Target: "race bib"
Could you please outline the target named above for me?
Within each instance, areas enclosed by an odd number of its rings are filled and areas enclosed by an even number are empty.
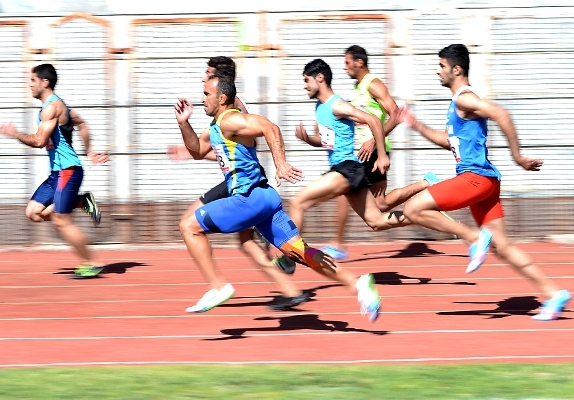
[[[460,144],[459,138],[456,136],[449,136],[448,139],[452,153],[457,163],[461,161],[459,148]]]
[[[225,152],[223,144],[220,144],[213,146],[213,149],[218,163],[222,172],[228,172],[230,169],[230,162]]]
[[[321,139],[321,144],[323,148],[332,149],[334,148],[335,142],[335,132],[330,128],[326,126],[320,125],[319,126],[319,131]]]

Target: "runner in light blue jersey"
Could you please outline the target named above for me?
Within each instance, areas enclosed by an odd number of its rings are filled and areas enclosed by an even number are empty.
[[[365,166],[354,154],[354,135],[355,123],[361,123],[369,126],[379,149],[384,147],[385,137],[380,120],[371,114],[358,109],[335,94],[331,87],[332,73],[329,65],[319,58],[306,64],[303,73],[305,88],[310,98],[317,99],[316,107],[315,135],[309,136],[301,121],[296,130],[296,137],[314,147],[321,147],[328,150],[330,170],[298,193],[290,202],[290,216],[301,231],[303,227],[304,212],[311,207],[344,194],[355,211],[373,230],[383,230],[411,224],[400,212],[381,213],[369,188],[370,184],[366,176]],[[373,166],[373,170],[378,169],[383,174],[389,169],[390,161],[385,152],[380,152]]]
[[[32,69],[30,86],[33,96],[43,102],[38,117],[38,131],[31,135],[19,133],[11,123],[0,127],[0,132],[17,139],[28,146],[38,148],[45,147],[49,156],[51,175],[36,190],[26,208],[26,217],[35,222],[51,220],[61,236],[73,246],[83,262],[75,272],[75,277],[79,278],[96,276],[103,270],[102,263],[95,258],[86,246],[86,239],[83,233],[73,222],[71,213],[75,208],[82,207],[92,218],[95,225],[99,224],[100,213],[94,198],[90,192],[80,196],[78,192],[83,179],[84,172],[79,158],[72,146],[72,134],[74,126],[78,126],[89,158],[95,163],[107,162],[108,154],[92,152],[90,148],[89,132],[86,123],[72,110],[68,109],[60,97],[54,94],[54,89],[57,82],[57,72],[51,64],[41,64]]]

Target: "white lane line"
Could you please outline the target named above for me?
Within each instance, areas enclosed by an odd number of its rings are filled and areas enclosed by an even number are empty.
[[[236,335],[230,334],[201,334],[197,335],[159,335],[137,336],[102,336],[80,337],[0,337],[0,341],[88,341],[111,340],[146,340],[199,339],[219,339]],[[574,328],[559,328],[549,329],[526,328],[522,329],[497,329],[455,330],[422,330],[388,331],[380,330],[379,332],[385,332],[385,335],[437,334],[465,334],[488,333],[537,333],[560,332],[574,332]],[[350,331],[336,331],[327,330],[321,331],[282,333],[249,333],[259,328],[248,329],[244,328],[229,328],[228,331],[238,331],[243,331],[244,337],[271,337],[337,335],[356,335],[377,334],[376,330],[353,330],[353,328],[344,328]]]
[[[559,360],[574,359],[574,355],[518,355],[514,356],[481,356],[459,357],[439,357],[417,358],[377,359],[335,360],[301,360],[297,361],[291,360],[261,361],[207,361],[203,362],[195,361],[99,361],[47,363],[0,364],[0,368],[29,367],[46,367],[50,366],[59,367],[94,366],[105,366],[124,365],[128,366],[157,365],[274,365],[287,364],[285,365],[325,364],[329,365],[352,364],[414,363],[437,362],[490,361],[515,360],[531,360],[552,359]]]

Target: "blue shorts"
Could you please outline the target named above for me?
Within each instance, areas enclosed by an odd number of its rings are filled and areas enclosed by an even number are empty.
[[[241,231],[248,228],[255,227],[265,239],[278,248],[292,238],[299,234],[298,229],[283,209],[280,196],[273,187],[267,185],[262,187],[255,187],[248,193],[240,195],[234,195],[227,198],[219,199],[206,204],[195,211],[195,217],[206,233],[232,233]]]
[[[56,213],[64,214],[71,213],[77,207],[79,200],[78,194],[83,178],[84,173],[82,167],[72,167],[58,171],[53,171],[50,175],[36,190],[31,199],[42,204],[47,207],[54,203]]]

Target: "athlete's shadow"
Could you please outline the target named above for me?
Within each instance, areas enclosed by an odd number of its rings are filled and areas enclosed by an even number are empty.
[[[276,317],[259,317],[254,319],[260,321],[278,321],[278,326],[244,328],[222,329],[221,333],[228,336],[217,338],[209,338],[203,340],[216,341],[235,339],[245,339],[249,337],[244,335],[248,332],[255,333],[281,332],[288,331],[307,330],[337,332],[346,332],[369,333],[376,335],[386,335],[389,331],[373,331],[349,327],[347,322],[335,320],[321,320],[317,314],[305,314],[299,315]]]
[[[275,301],[276,301],[281,294],[276,291],[271,291],[272,295],[268,296],[258,296],[254,297],[248,296],[242,296],[234,297],[234,302],[222,304],[217,307],[227,307],[231,308],[240,307],[269,306]],[[317,295],[316,291],[333,287],[344,286],[341,284],[327,284],[308,289],[301,290],[309,296],[309,300],[300,304],[303,305],[310,302],[317,301],[314,299]],[[297,307],[293,307],[288,310],[297,311],[302,311]],[[245,300],[242,302],[237,302],[237,300]]]
[[[387,285],[419,285],[423,284],[440,285],[476,285],[476,283],[468,282],[464,281],[456,282],[431,282],[433,278],[412,277],[400,274],[396,272],[378,272],[371,274],[374,276],[376,284]],[[416,281],[414,282],[408,282],[410,281]]]
[[[509,317],[515,315],[527,315],[531,316],[536,314],[535,310],[539,308],[541,304],[536,298],[535,296],[521,296],[519,297],[511,297],[500,301],[486,302],[455,302],[455,304],[487,304],[496,305],[496,308],[492,309],[467,310],[465,311],[446,311],[436,313],[439,315],[460,315],[467,316],[474,315],[485,316],[491,319],[495,319]],[[572,319],[565,317],[561,317],[558,319]]]
[[[391,258],[407,258],[426,257],[438,255],[445,255],[445,253],[433,249],[427,246],[427,244],[422,242],[409,243],[405,248],[400,250],[384,251],[379,251],[363,253],[366,257],[354,258],[351,260],[347,260],[347,262],[353,261],[364,261],[376,259]],[[448,257],[466,257],[465,255],[453,254]],[[386,254],[391,252],[395,252],[395,254],[388,255]]]
[[[99,275],[93,278],[101,278],[105,274],[124,274],[128,269],[136,267],[144,266],[148,266],[148,264],[137,262],[120,262],[116,263],[106,264],[103,271]],[[73,275],[76,268],[62,268],[57,272],[53,272],[56,274]]]

